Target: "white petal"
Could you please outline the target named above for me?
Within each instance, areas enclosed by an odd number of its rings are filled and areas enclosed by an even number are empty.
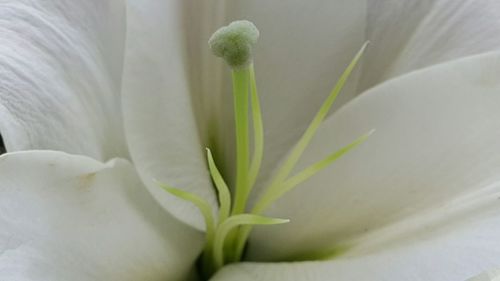
[[[444,207],[439,207],[429,214],[409,220],[383,231],[377,235],[387,243],[380,243],[376,249],[345,255],[329,261],[285,263],[248,263],[229,267],[222,270],[212,281],[241,280],[269,281],[274,280],[309,281],[335,280],[340,281],[375,281],[450,281],[465,280],[497,265],[500,258],[500,211],[498,199],[500,188],[498,184],[482,194],[475,194]],[[361,249],[367,245],[359,245]]]
[[[313,249],[323,249],[341,244],[353,237],[380,227],[431,207],[435,207],[456,197],[499,180],[500,154],[500,118],[498,109],[500,105],[500,53],[490,53],[436,66],[406,75],[373,88],[332,115],[324,124],[304,155],[299,167],[304,167],[317,161],[371,129],[377,129],[368,141],[301,185],[278,201],[269,212],[271,216],[291,219],[291,223],[277,227],[260,228],[251,242],[252,256],[256,258],[283,258]]]
[[[376,0],[368,2],[367,39],[371,40],[373,44],[369,48],[367,57],[364,61],[364,66],[362,80],[359,90],[363,90],[389,78],[441,62],[488,51],[498,50],[500,43],[500,20],[500,1],[490,0],[481,1],[481,4],[473,0],[456,1],[452,0],[410,1]]]
[[[3,155],[0,160],[0,280],[39,280],[43,281],[90,280],[185,280],[202,245],[202,236],[175,220],[158,205],[144,188],[130,164],[119,160],[104,164],[88,158],[49,151],[30,151]]]
[[[111,157],[127,155],[123,134],[119,101],[120,81],[124,31],[124,6],[121,0],[67,1],[63,0],[47,1],[10,0],[0,3],[0,130],[8,151],[31,149],[53,149],[91,156],[98,159],[107,159]]]
[[[343,70],[364,42],[365,38],[366,0],[306,1],[297,0],[289,1],[269,1],[263,0],[251,1],[239,0],[229,2],[227,9],[229,20],[246,19],[253,21],[262,33],[255,51],[255,67],[264,120],[265,138],[265,157],[263,165],[263,179],[270,172],[279,159],[297,139],[312,119]],[[350,99],[355,93],[357,74],[353,75],[339,99],[337,106]],[[228,127],[233,128],[232,122]]]
[[[229,19],[247,18],[253,20],[261,30],[262,37],[256,51],[256,70],[262,97],[266,134],[266,157],[263,171],[270,172],[282,154],[294,143],[309,121],[343,68],[365,39],[372,41],[363,64],[360,80],[355,73],[340,97],[337,105],[342,104],[366,89],[390,78],[441,62],[497,49],[500,44],[499,2],[495,0],[485,0],[479,6],[475,0],[459,1],[450,0],[440,1],[394,1],[390,0],[364,1],[288,1],[284,4],[273,1],[243,1],[230,1],[227,10]],[[234,148],[227,146],[231,153]]]
[[[216,200],[209,176],[204,154],[205,148],[200,139],[191,100],[189,80],[187,74],[188,66],[184,40],[187,31],[184,25],[185,18],[183,1],[170,1],[142,0],[128,2],[128,28],[123,83],[123,100],[126,134],[132,158],[137,166],[143,180],[156,198],[177,217],[199,228],[203,228],[203,221],[197,209],[191,204],[173,197],[161,189],[152,179],[156,179],[177,188],[184,189],[202,196],[216,207]]]
[[[499,281],[500,279],[500,269],[498,268],[490,270],[489,270],[480,274],[480,275],[474,277],[466,280],[469,281]]]

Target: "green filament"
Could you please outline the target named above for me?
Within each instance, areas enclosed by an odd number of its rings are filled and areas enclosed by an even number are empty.
[[[254,136],[254,148],[252,160],[249,173],[249,187],[251,190],[254,185],[258,175],[263,156],[264,144],[264,137],[262,116],[261,112],[259,99],[258,95],[254,67],[252,63],[250,66],[250,94],[252,113]]]
[[[296,186],[305,181],[316,174],[323,169],[329,166],[338,159],[358,146],[366,141],[374,132],[372,129],[370,132],[360,137],[349,144],[343,147],[337,151],[331,154],[322,160],[308,167],[285,181],[280,185],[276,185],[274,190],[271,190],[275,193],[268,192],[264,198],[256,204],[253,211],[256,213],[259,213],[263,211],[273,202],[280,198],[286,193],[292,189]]]
[[[207,154],[209,170],[215,185],[218,193],[219,203],[220,204],[219,213],[218,224],[228,218],[230,212],[231,202],[231,197],[230,192],[228,187],[216,166],[210,149],[207,148]]]
[[[243,225],[273,225],[287,223],[290,221],[286,219],[269,218],[257,215],[249,214],[239,214],[231,217],[224,221],[218,228],[215,236],[214,249],[213,251],[215,264],[216,269],[220,269],[224,264],[224,257],[223,252],[224,244],[226,237],[231,230],[238,226]]]
[[[327,115],[331,107],[334,103],[338,95],[343,88],[347,80],[363,54],[368,42],[366,42],[359,51],[342,74],[338,81],[310,124],[301,138],[291,152],[271,182],[270,186],[266,189],[266,193],[260,198],[265,201],[268,194],[273,194],[293,169],[315,134],[324,119]],[[257,206],[261,204],[263,203],[257,203]]]
[[[290,182],[285,186],[283,185],[286,179],[295,166],[316,133],[319,127],[327,115],[331,108],[355,67],[359,61],[369,43],[365,42],[361,48],[351,61],[344,71],[314,118],[309,126],[304,133],[274,177],[269,186],[265,189],[264,193],[259,199],[252,210],[252,214],[261,214],[271,204],[282,196],[282,195],[297,185],[290,186]],[[238,239],[236,243],[236,255],[237,259],[241,259],[243,254],[243,249],[252,229],[251,225],[240,228]],[[346,153],[342,153],[332,161],[328,162],[328,165],[341,156]]]
[[[213,262],[211,259],[211,254],[213,251],[213,244],[215,237],[215,226],[213,217],[212,213],[212,209],[209,203],[200,197],[192,193],[171,187],[162,183],[157,181],[158,185],[171,194],[177,197],[192,203],[199,209],[205,221],[206,231],[206,240],[203,252],[202,259],[202,269],[205,274],[209,275],[213,273]]]

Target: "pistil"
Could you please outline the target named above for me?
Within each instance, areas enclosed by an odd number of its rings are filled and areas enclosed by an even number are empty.
[[[231,198],[231,191],[218,169],[210,150],[207,147],[207,161],[209,170],[218,194],[219,204],[218,216],[216,221],[209,203],[197,195],[159,183],[169,193],[197,206],[205,219],[206,243],[201,259],[201,270],[204,277],[208,278],[226,264],[242,260],[245,246],[253,227],[257,225],[275,225],[289,222],[289,220],[261,216],[269,206],[288,192],[367,140],[373,130],[314,164],[294,175],[290,174],[322,123],[367,46],[366,42],[346,69],[338,81],[303,135],[287,157],[254,206],[247,206],[252,189],[258,177],[264,150],[264,139],[263,124],[252,56],[252,49],[259,36],[257,28],[250,21],[237,21],[216,31],[209,40],[210,47],[215,55],[224,59],[231,69],[233,89],[236,149],[236,183],[233,189],[235,198]],[[249,119],[250,108],[253,127],[253,154],[250,160]],[[331,253],[310,254],[315,257],[325,256]]]
[[[244,212],[247,199],[250,191],[249,180],[249,148],[248,117],[249,97],[248,93],[249,85],[249,66],[241,68],[232,69],[233,91],[236,134],[236,186],[235,201],[232,214],[240,214]]]

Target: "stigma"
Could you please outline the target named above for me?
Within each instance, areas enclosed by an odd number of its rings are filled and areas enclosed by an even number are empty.
[[[259,37],[259,31],[252,22],[245,20],[238,20],[240,21],[235,21],[226,26],[220,28],[212,35],[208,42],[213,54],[224,59],[231,68],[243,68],[249,65],[252,60],[252,50]]]

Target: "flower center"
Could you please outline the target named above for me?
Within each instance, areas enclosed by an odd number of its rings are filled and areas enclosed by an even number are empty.
[[[253,23],[246,21],[236,21],[216,31],[209,40],[209,45],[215,55],[224,59],[230,67],[232,75],[236,139],[236,183],[233,197],[212,156],[211,151],[207,147],[207,160],[210,173],[217,191],[219,204],[218,216],[215,220],[210,204],[197,195],[159,183],[160,186],[170,193],[197,206],[204,218],[206,229],[206,241],[203,253],[200,259],[200,271],[207,279],[226,264],[241,261],[243,257],[245,246],[253,227],[257,225],[275,225],[289,222],[290,220],[266,217],[262,215],[269,206],[289,191],[335,161],[348,152],[364,142],[374,131],[365,134],[339,150],[294,175],[289,176],[315,134],[363,53],[368,43],[365,43],[348,66],[300,139],[279,168],[269,184],[253,206],[248,206],[248,199],[258,176],[263,155],[264,141],[263,124],[252,56],[252,50],[259,36],[259,32]],[[253,141],[252,158],[250,154],[249,125],[251,120],[253,125]]]

